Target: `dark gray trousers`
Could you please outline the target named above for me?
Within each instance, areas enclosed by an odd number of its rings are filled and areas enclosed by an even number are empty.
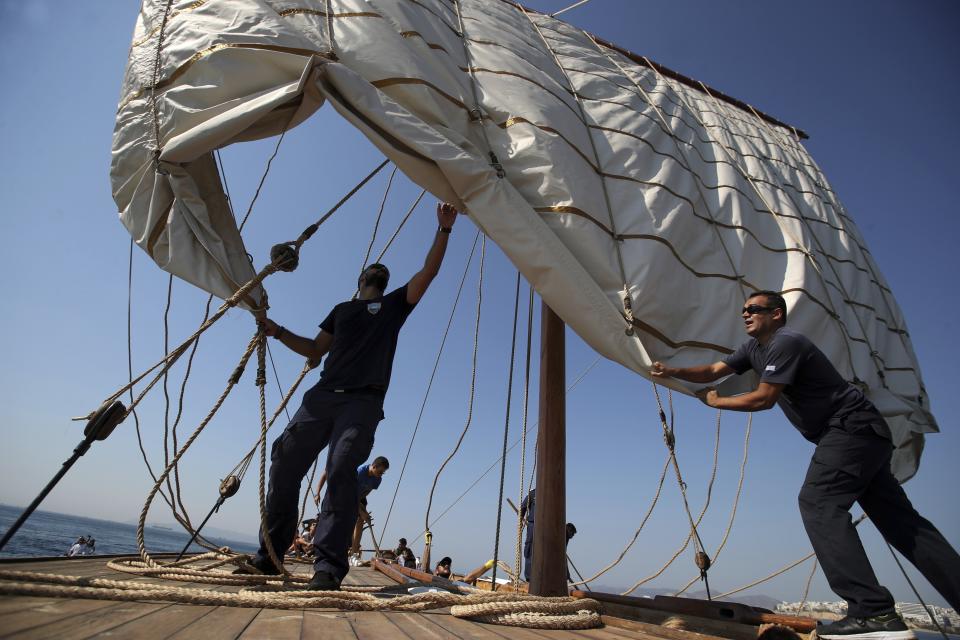
[[[376,428],[382,417],[383,394],[375,392],[338,393],[314,388],[306,393],[302,404],[285,430],[272,446],[269,486],[266,498],[267,528],[272,547],[281,557],[292,542],[297,528],[298,500],[303,480],[313,462],[324,448],[329,447],[326,464],[327,478],[326,489],[313,540],[316,556],[314,567],[316,571],[327,571],[342,580],[349,570],[347,555],[359,509],[359,492],[356,468],[366,460],[372,450]],[[268,562],[262,531],[258,558]]]
[[[880,585],[866,555],[849,513],[852,503],[857,501],[885,539],[917,568],[954,609],[960,610],[960,557],[935,527],[915,510],[903,490],[890,471],[890,461],[893,448],[889,440],[878,435],[867,424],[851,427],[829,427],[817,446],[799,495],[799,505],[803,522],[818,559],[832,590],[847,601],[849,617],[871,617],[894,609],[894,600],[889,591]]]

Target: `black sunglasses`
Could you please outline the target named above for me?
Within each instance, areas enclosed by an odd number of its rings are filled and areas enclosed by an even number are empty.
[[[774,308],[761,306],[761,305],[752,304],[747,306],[743,307],[742,312],[751,315],[763,312],[776,310]]]

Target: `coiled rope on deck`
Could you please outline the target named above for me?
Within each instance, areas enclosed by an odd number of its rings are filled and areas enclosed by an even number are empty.
[[[414,612],[451,607],[451,615],[492,623],[522,627],[556,629],[585,629],[601,626],[598,601],[587,599],[575,600],[569,597],[547,598],[526,595],[477,592],[463,595],[446,592],[432,592],[388,598],[352,591],[324,592],[301,589],[278,591],[243,590],[234,593],[197,588],[145,585],[126,581],[22,571],[1,570],[0,575],[0,595],[24,595],[46,597],[65,597],[136,602],[148,600],[207,606],[264,607],[280,609],[328,608],[352,611],[399,611]],[[245,576],[268,580],[277,578],[264,576]]]

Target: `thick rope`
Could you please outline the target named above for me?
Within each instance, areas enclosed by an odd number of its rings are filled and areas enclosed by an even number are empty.
[[[591,599],[547,598],[512,593],[508,594],[475,592],[465,595],[443,592],[431,592],[387,598],[368,593],[348,591],[322,592],[301,589],[280,591],[248,589],[235,593],[198,588],[159,586],[138,582],[49,574],[37,572],[2,570],[0,574],[0,594],[109,600],[130,602],[159,601],[196,605],[285,609],[330,608],[349,611],[396,611],[415,612],[450,607],[454,616],[533,628],[583,629],[600,626],[600,603]],[[221,583],[236,586],[237,582]]]
[[[280,568],[285,572],[282,557],[287,548],[275,549],[273,545],[268,527],[268,517],[266,509],[266,458],[268,421],[266,415],[265,380],[265,360],[266,334],[261,330],[257,336],[257,348],[258,366],[256,384],[259,390],[259,408],[261,429],[260,444],[259,491],[259,505],[261,521],[261,535],[262,545],[267,552],[268,557],[275,567]]]
[[[137,532],[137,540],[140,556],[147,565],[152,566],[157,565],[147,554],[144,541],[144,531],[146,524],[146,518],[151,504],[156,494],[176,464],[185,453],[211,420],[239,380],[239,375],[235,374],[230,377],[227,386],[210,411],[176,455],[160,476],[148,495],[140,515]],[[242,356],[236,371],[243,370],[257,345],[262,332],[258,332],[251,340]]]

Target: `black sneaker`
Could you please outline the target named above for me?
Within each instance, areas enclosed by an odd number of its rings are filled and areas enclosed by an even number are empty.
[[[308,585],[307,590],[312,591],[340,591],[340,580],[328,571],[316,571]]]
[[[856,618],[848,616],[842,619],[826,625],[818,625],[816,632],[818,638],[825,640],[841,640],[854,639],[877,640],[916,640],[916,636],[905,624],[901,617],[895,611],[885,614],[864,618]]]
[[[247,561],[246,565],[238,567],[233,573],[239,575],[279,575],[283,572],[275,566],[269,559],[254,557]]]

